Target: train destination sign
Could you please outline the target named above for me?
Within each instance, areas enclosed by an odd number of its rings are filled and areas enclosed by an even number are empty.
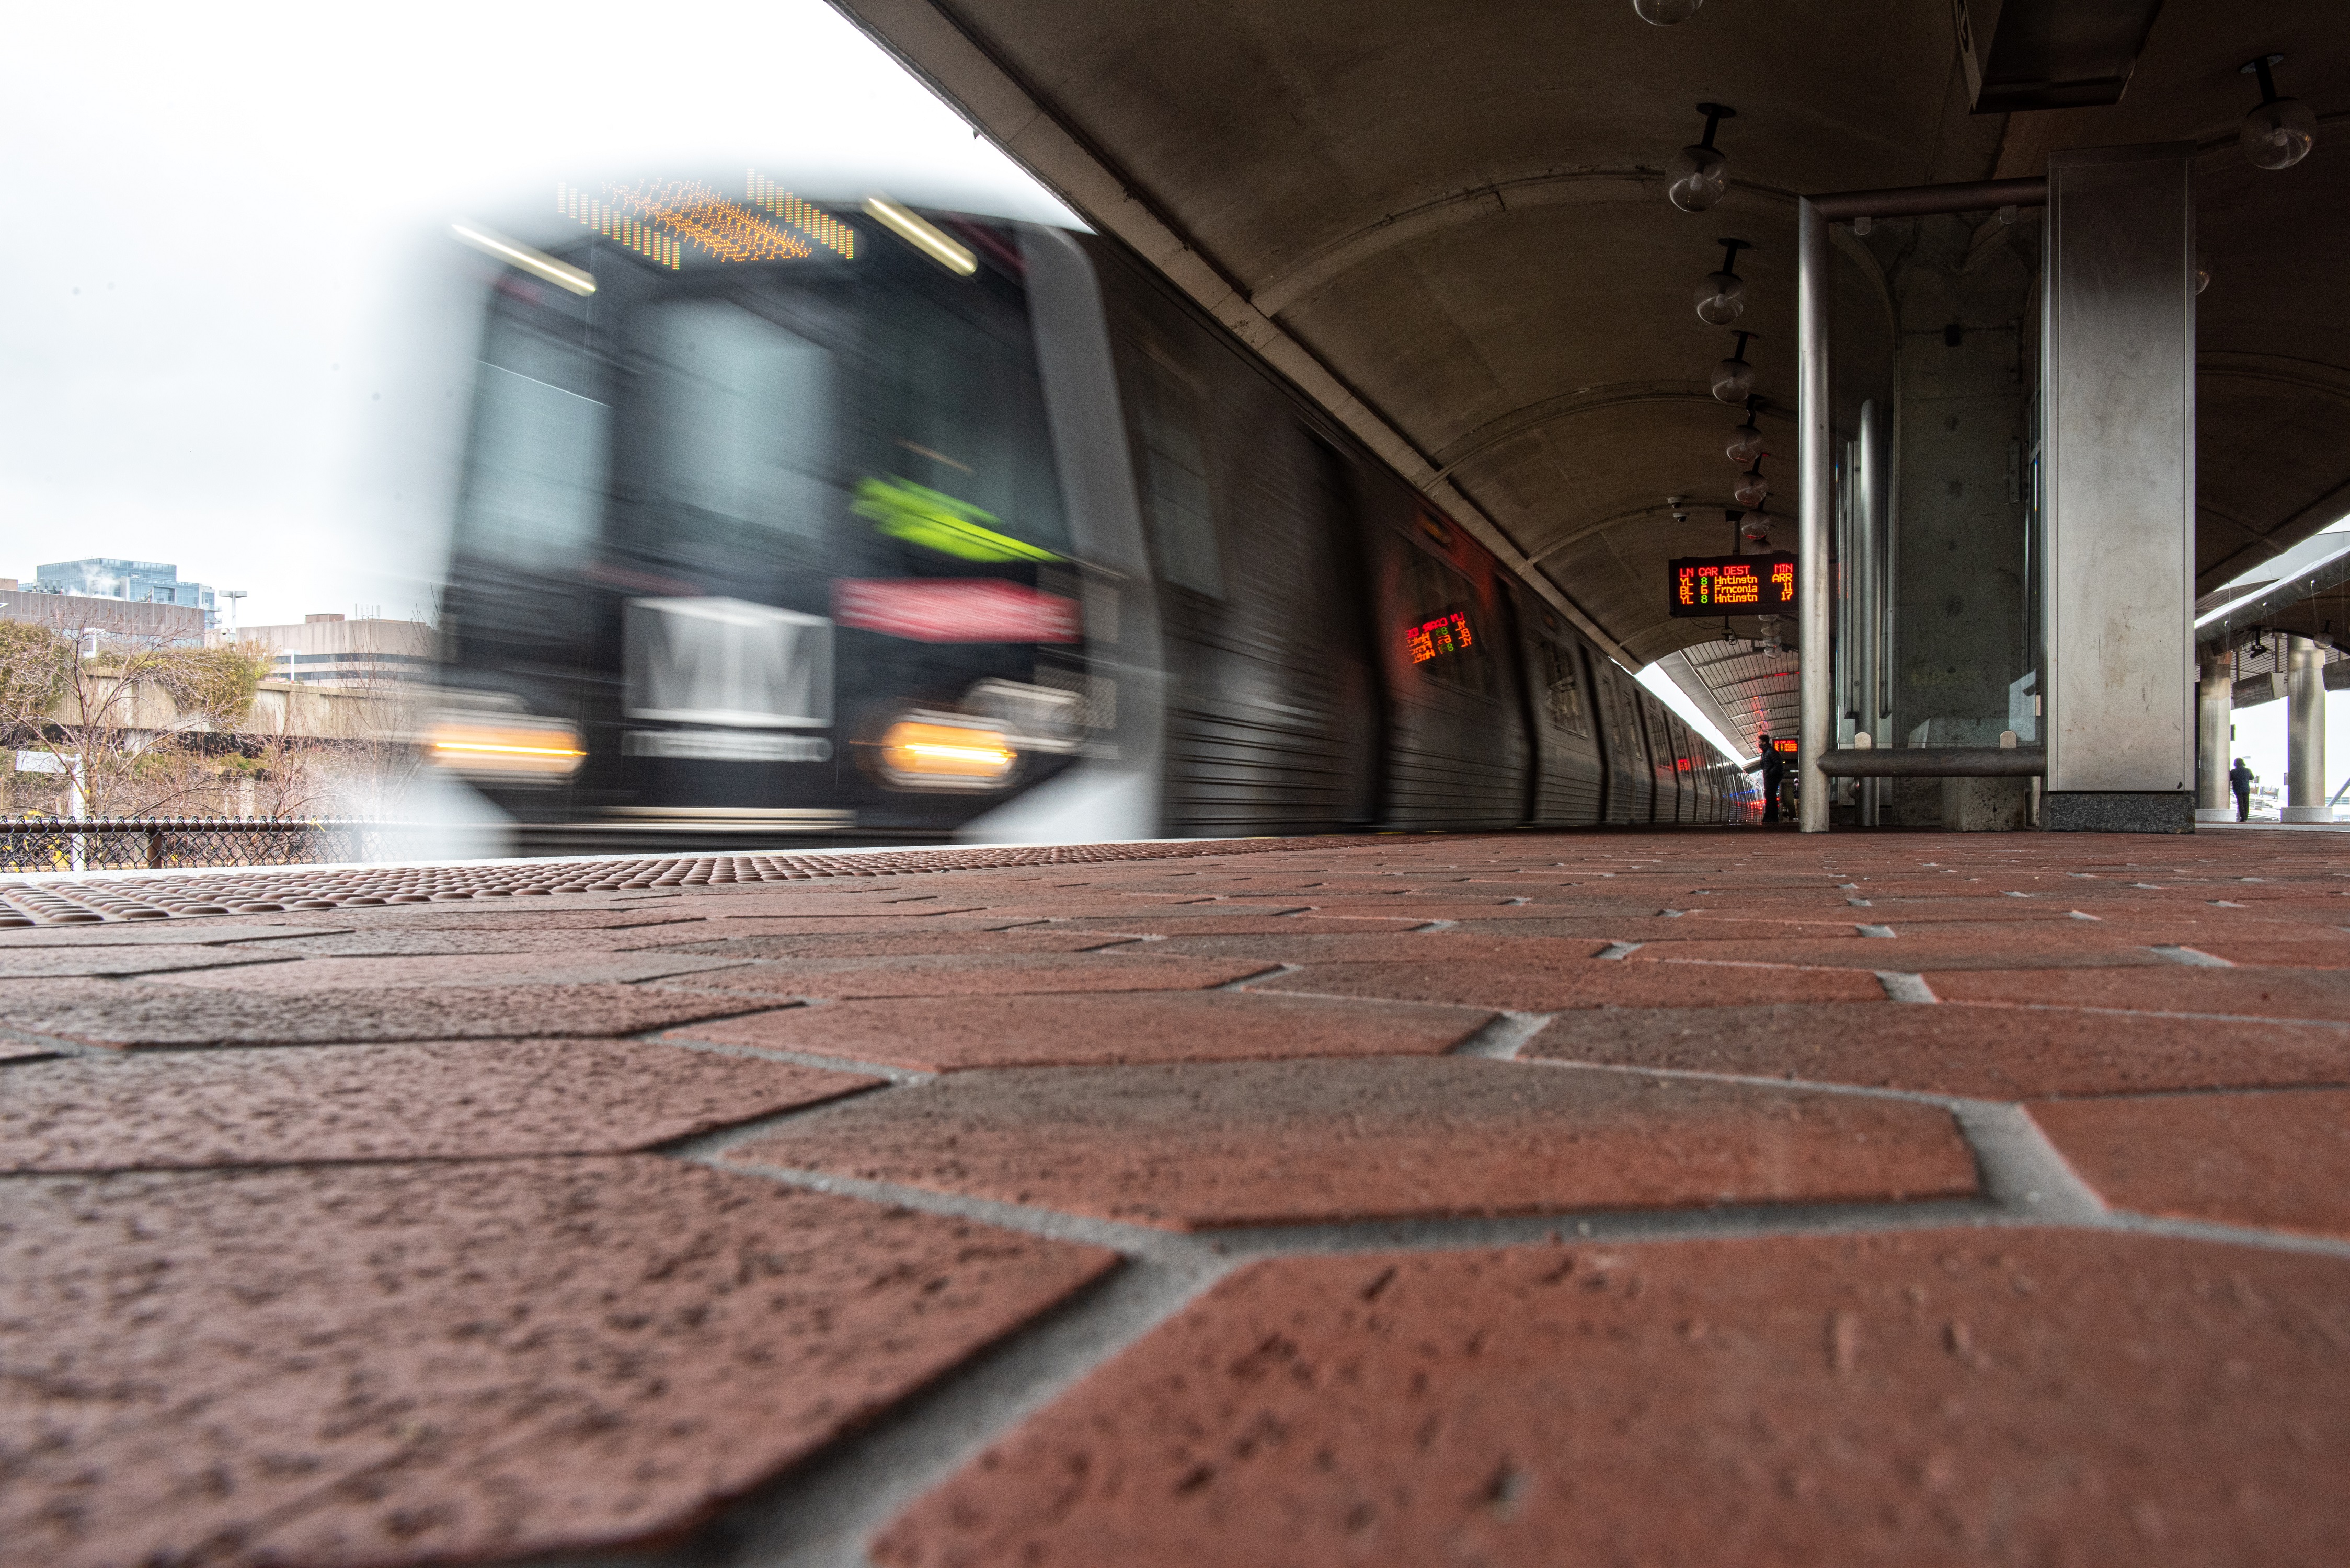
[[[1678,618],[1792,613],[1796,609],[1796,556],[1789,553],[1679,558],[1669,562],[1672,576],[1670,614]]]

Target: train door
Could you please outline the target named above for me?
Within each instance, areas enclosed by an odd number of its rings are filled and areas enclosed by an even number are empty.
[[[1170,831],[1206,834],[1322,831],[1366,824],[1377,809],[1377,710],[1359,579],[1357,528],[1342,468],[1298,420],[1282,389],[1170,303],[1149,295],[1119,299],[1123,370],[1138,488],[1153,551],[1168,672],[1164,800]]]
[[[1387,701],[1380,673],[1373,595],[1367,563],[1361,502],[1349,462],[1327,442],[1309,436],[1328,564],[1325,576],[1330,638],[1328,654],[1336,716],[1332,765],[1339,780],[1339,826],[1367,826],[1381,819]]]
[[[1650,820],[1653,799],[1653,780],[1648,774],[1646,746],[1632,696],[1633,686],[1613,659],[1596,666],[1608,729],[1608,775],[1610,783],[1607,821],[1623,824],[1641,824]]]
[[[1410,504],[1400,527],[1378,528],[1378,598],[1390,704],[1386,821],[1396,827],[1515,826],[1524,816],[1530,750],[1511,650],[1513,631],[1489,560],[1443,519]]]
[[[1530,701],[1529,724],[1535,740],[1535,766],[1529,821],[1551,825],[1590,823],[1601,820],[1602,768],[1600,732],[1580,643],[1556,612],[1519,596]]]
[[[1645,688],[1636,687],[1634,706],[1644,738],[1644,751],[1651,794],[1651,822],[1662,824],[1675,822],[1677,803],[1673,782],[1672,754],[1663,722],[1665,715],[1661,706]]]

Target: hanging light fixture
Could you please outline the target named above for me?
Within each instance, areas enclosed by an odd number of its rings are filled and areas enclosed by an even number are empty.
[[[1751,395],[1746,400],[1746,421],[1735,429],[1725,451],[1725,455],[1732,463],[1752,464],[1763,454],[1764,440],[1756,421],[1756,411],[1762,399]]]
[[[1733,495],[1742,505],[1752,508],[1761,506],[1770,494],[1770,485],[1760,468],[1759,455],[1750,469],[1739,477],[1733,487]]]
[[[1770,521],[1763,509],[1767,503],[1767,499],[1757,503],[1754,507],[1744,514],[1741,532],[1746,540],[1768,545],[1770,536]]]
[[[1719,121],[1736,116],[1736,109],[1720,104],[1701,103],[1696,109],[1707,118],[1704,133],[1700,143],[1684,147],[1668,165],[1669,197],[1677,208],[1693,213],[1708,210],[1721,200],[1726,189],[1726,158],[1712,146]]]
[[[1676,26],[1690,18],[1701,8],[1704,0],[1633,0],[1633,8],[1641,20],[1653,26]]]
[[[2246,117],[2240,133],[2240,144],[2246,157],[2255,167],[2276,171],[2292,166],[2306,156],[2313,144],[2316,122],[2314,114],[2303,101],[2276,95],[2271,68],[2284,59],[2282,55],[2265,55],[2245,63],[2240,69],[2241,74],[2256,75],[2263,99]]]
[[[1743,357],[1747,342],[1759,335],[1741,329],[1734,334],[1738,341],[1732,356],[1719,361],[1713,370],[1711,381],[1711,389],[1713,396],[1724,402],[1740,403],[1752,392],[1754,375],[1752,368]]]
[[[1721,269],[1707,275],[1695,291],[1695,309],[1700,320],[1711,326],[1730,327],[1743,314],[1749,292],[1745,281],[1733,270],[1738,251],[1753,248],[1747,241],[1725,237],[1719,242],[1726,247]]]

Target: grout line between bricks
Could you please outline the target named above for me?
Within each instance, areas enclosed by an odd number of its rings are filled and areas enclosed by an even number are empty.
[[[1898,1003],[1928,1004],[1938,1003],[1940,999],[1934,993],[1921,974],[1911,972],[1878,971],[1874,972],[1888,1001]]]
[[[894,1083],[911,1084],[926,1083],[940,1075],[934,1072],[827,1054],[702,1040],[663,1033],[643,1037],[646,1043],[723,1055],[764,1060],[827,1071],[882,1078]]]
[[[1454,1047],[1449,1054],[1502,1061],[1516,1061],[1518,1052],[1550,1023],[1555,1015],[1549,1013],[1504,1010]]]
[[[1985,1195],[1991,1202],[2044,1222],[2095,1226],[2110,1217],[2106,1204],[2074,1169],[2021,1105],[1962,1098],[1951,1103],[1951,1112],[1975,1154]]]
[[[1276,964],[1256,973],[1206,989],[1211,991],[1243,992],[1253,990],[1262,983],[1278,980],[1301,971],[1305,966],[1284,961]]]
[[[653,1552],[607,1552],[531,1558],[532,1568],[869,1568],[866,1542],[914,1500],[962,1469],[994,1440],[1183,1309],[1232,1265],[1213,1258],[1170,1262],[1128,1259],[1105,1280],[953,1367],[931,1385],[884,1410],[872,1423],[827,1446],[808,1461],[733,1502],[677,1550]]]

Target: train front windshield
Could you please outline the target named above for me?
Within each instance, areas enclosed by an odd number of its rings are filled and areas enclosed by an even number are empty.
[[[446,608],[449,701],[433,749],[522,821],[920,835],[950,830],[1072,763],[1089,734],[1079,578],[1047,423],[1018,233],[1009,226],[917,218],[972,262],[962,274],[858,213],[828,214],[790,200],[727,204],[800,244],[800,254],[733,260],[614,223],[552,256],[594,277],[592,295],[512,269],[495,286],[484,339]]]

